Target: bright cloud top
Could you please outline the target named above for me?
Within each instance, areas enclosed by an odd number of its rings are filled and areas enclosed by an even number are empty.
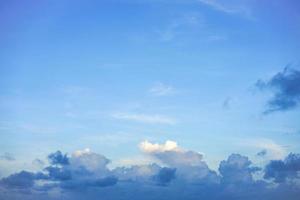
[[[165,143],[166,144],[153,143],[146,141],[141,142],[139,146],[142,151],[148,153],[162,152],[169,151],[181,151],[181,150],[178,146],[176,142],[174,141],[167,140]]]

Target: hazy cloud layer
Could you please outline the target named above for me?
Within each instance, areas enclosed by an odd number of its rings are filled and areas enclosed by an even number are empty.
[[[15,160],[14,156],[11,154],[7,152],[6,152],[1,155],[0,156],[0,160],[13,161]]]
[[[180,199],[184,200],[209,199],[271,199],[283,199],[296,200],[300,194],[300,154],[290,154],[283,160],[272,160],[262,169],[253,164],[248,157],[237,154],[231,154],[227,159],[220,162],[218,171],[211,170],[203,159],[203,155],[197,152],[180,148],[175,141],[168,141],[164,144],[158,144],[145,141],[140,144],[141,150],[146,154],[157,159],[161,164],[136,165],[129,167],[118,167],[110,170],[107,166],[110,161],[105,156],[92,152],[88,149],[76,151],[69,156],[58,151],[48,155],[49,165],[39,172],[22,171],[1,179],[0,184],[0,199],[85,199],[89,200],[103,198],[112,200],[117,199],[127,200],[138,199]],[[254,175],[258,172],[263,173],[263,177],[254,179]]]
[[[156,114],[152,115],[147,114],[131,113],[115,113],[111,116],[114,118],[119,120],[123,120],[137,122],[145,123],[150,124],[159,124],[172,125],[176,124],[176,120],[170,117]]]
[[[149,93],[154,96],[166,96],[171,95],[176,93],[176,92],[175,88],[170,85],[167,85],[160,82],[159,82],[155,84],[150,88]]]

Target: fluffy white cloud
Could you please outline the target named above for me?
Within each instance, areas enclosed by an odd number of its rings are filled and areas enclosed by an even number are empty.
[[[156,158],[161,161],[161,162],[171,166],[188,165],[194,166],[199,165],[202,163],[202,159],[203,155],[197,152],[193,151],[189,151],[179,147],[176,142],[168,140],[163,144],[153,143],[146,141],[140,143],[140,149],[144,152],[155,157]]]
[[[92,153],[90,149],[87,148],[83,150],[78,150],[73,153],[70,159],[70,163],[73,168],[78,168],[83,167],[89,171],[90,171],[98,175],[105,175],[108,173],[107,164],[111,161],[104,156],[93,152]]]
[[[194,151],[186,150],[178,146],[176,142],[168,140],[163,144],[153,143],[146,141],[139,144],[141,150],[148,155],[152,156],[156,159],[161,163],[169,167],[177,169],[176,173],[179,179],[183,179],[190,182],[201,182],[205,181],[214,182],[218,182],[218,178],[216,174],[208,168],[207,164],[202,160],[203,156],[202,154]]]
[[[141,142],[139,146],[140,146],[140,148],[143,152],[150,153],[160,152],[169,151],[181,151],[181,150],[178,146],[176,142],[169,140],[168,140],[164,143],[166,144],[153,143],[146,141]]]

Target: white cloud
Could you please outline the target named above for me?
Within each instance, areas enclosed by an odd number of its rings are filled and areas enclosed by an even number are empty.
[[[203,161],[202,160],[203,156],[201,153],[193,151],[189,151],[179,147],[175,141],[172,141],[168,140],[163,144],[153,143],[146,141],[141,142],[139,146],[141,150],[145,153],[154,157],[163,163],[168,165],[171,166],[193,166],[202,165]]]
[[[235,11],[234,9],[230,8],[229,8],[225,6],[219,2],[215,0],[199,0],[200,2],[210,6],[217,10],[222,11],[228,13],[234,13]]]
[[[78,150],[73,153],[71,159],[70,157],[71,166],[76,169],[77,168],[85,167],[86,169],[95,173],[96,174],[105,175],[108,173],[108,169],[107,166],[110,162],[111,161],[104,156],[93,152],[88,148],[87,148],[83,150]]]
[[[154,114],[156,115],[137,114],[125,113],[116,113],[112,115],[113,118],[118,119],[132,121],[147,123],[152,124],[165,124],[172,125],[176,123],[176,121],[172,118],[166,116],[158,115]]]
[[[206,181],[210,181],[217,182],[218,180],[216,173],[210,170],[205,162],[202,160],[203,156],[201,153],[194,151],[184,149],[178,146],[176,142],[168,140],[163,144],[153,143],[146,141],[141,142],[139,146],[142,151],[148,155],[156,159],[160,163],[169,167],[176,167],[176,172],[177,178],[182,179],[189,182],[196,182],[200,180],[205,182]]]
[[[153,143],[146,141],[141,142],[139,146],[142,151],[148,153],[162,152],[167,151],[180,151],[180,149],[177,145],[177,143],[173,141],[168,140],[163,144]]]
[[[164,84],[160,82],[159,82],[155,84],[150,88],[149,93],[155,96],[166,96],[174,94],[177,91],[172,86]]]
[[[253,18],[250,7],[249,2],[250,1],[244,0],[232,0],[228,1],[214,0],[198,0],[198,1],[211,7],[216,10],[229,14],[239,14],[244,16],[250,19]]]

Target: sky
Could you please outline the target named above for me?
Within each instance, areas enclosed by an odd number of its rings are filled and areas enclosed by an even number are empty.
[[[142,195],[151,192],[149,199],[194,199],[201,196],[205,199],[257,199],[250,191],[260,189],[265,199],[284,198],[296,199],[300,185],[300,56],[300,3],[296,0],[129,0],[44,0],[0,1],[0,191],[4,191],[0,199],[62,199],[63,193],[65,199],[77,199],[80,186],[85,185],[83,194],[90,200],[104,194],[108,199],[135,199],[128,193],[138,190],[137,198],[147,199]],[[182,190],[187,191],[179,197],[173,194]],[[233,186],[234,196],[229,191],[229,185]],[[270,184],[278,189],[269,190]]]

